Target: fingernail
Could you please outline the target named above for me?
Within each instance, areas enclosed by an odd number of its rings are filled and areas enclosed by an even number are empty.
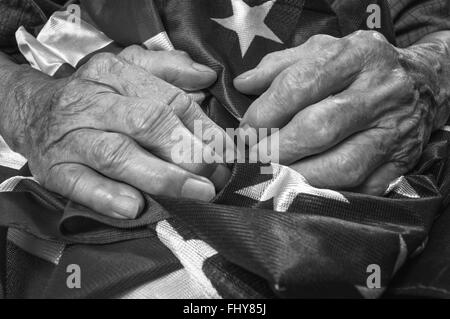
[[[205,182],[195,179],[188,179],[183,186],[181,192],[181,197],[191,199],[196,199],[204,201],[208,201],[212,200],[215,196],[215,189],[212,183]]]
[[[211,175],[210,180],[216,185],[218,189],[222,189],[226,184],[230,178],[231,177],[231,173],[229,169],[224,165],[217,165],[217,167],[213,174]]]
[[[255,69],[253,69],[251,70],[246,72],[240,75],[235,79],[238,81],[242,81],[250,79],[255,73]]]
[[[112,208],[115,213],[130,219],[132,219],[136,218],[136,217],[139,212],[140,206],[138,201],[134,198],[126,196],[116,196],[112,201]]]
[[[202,72],[215,73],[215,71],[208,67],[204,65],[197,63],[193,63],[192,66],[192,68],[199,72]]]

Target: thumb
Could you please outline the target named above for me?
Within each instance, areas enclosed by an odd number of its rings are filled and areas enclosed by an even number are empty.
[[[122,219],[135,219],[145,206],[144,200],[140,192],[132,187],[126,184],[111,180],[83,165],[74,163],[54,166],[49,172],[43,185],[48,189],[56,192],[99,213],[113,218]]]
[[[250,70],[240,75],[234,79],[235,88],[242,93],[250,95],[259,95],[266,91],[278,75],[284,70],[293,64],[298,60],[296,49],[288,49],[286,50],[280,51],[268,54],[263,58],[256,68]]]
[[[147,50],[139,46],[134,45],[126,48],[118,55],[128,62],[142,67],[155,76],[184,90],[193,91],[206,88],[213,84],[217,79],[217,75],[214,70],[204,65],[194,62],[187,53],[180,51],[153,51]]]

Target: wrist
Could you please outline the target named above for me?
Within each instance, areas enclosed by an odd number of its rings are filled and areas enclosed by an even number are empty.
[[[435,40],[414,45],[406,49],[400,50],[401,61],[403,66],[412,78],[421,96],[423,102],[429,104],[430,114],[432,118],[433,130],[439,129],[448,121],[450,114],[450,50],[449,45],[446,41]]]
[[[51,85],[54,80],[50,77],[25,65],[8,64],[1,66],[0,72],[2,88],[0,90],[0,109],[1,113],[0,122],[0,133],[8,144],[13,150],[26,156],[27,142],[27,132],[35,120],[36,116],[51,104],[52,92]]]

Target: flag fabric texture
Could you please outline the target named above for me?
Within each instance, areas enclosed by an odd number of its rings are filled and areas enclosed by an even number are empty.
[[[146,195],[146,209],[135,221],[116,220],[100,215],[44,189],[29,174],[23,157],[3,150],[0,191],[0,285],[3,298],[268,298],[325,297],[375,298],[384,297],[450,297],[450,125],[434,134],[419,163],[412,172],[392,182],[384,195],[379,197],[314,188],[297,172],[278,164],[265,165],[270,174],[260,174],[262,164],[235,164],[230,182],[211,203]],[[36,38],[23,29],[17,31],[19,47],[32,66],[55,76],[72,72],[93,53],[139,43],[150,49],[185,50],[196,60],[215,69],[219,75],[217,83],[207,91],[202,107],[222,127],[235,127],[253,98],[235,92],[231,79],[254,66],[268,53],[302,44],[312,35],[320,33],[342,36],[364,28],[368,4],[378,4],[383,10],[381,32],[394,44],[395,40],[385,1],[304,1],[300,0],[254,1],[233,0],[215,1],[199,0],[136,1],[101,0],[81,2],[83,26],[70,45],[61,43],[69,15],[56,13]],[[81,288],[69,288],[67,268],[76,264],[81,270]],[[94,45],[85,46],[93,37],[99,40]]]

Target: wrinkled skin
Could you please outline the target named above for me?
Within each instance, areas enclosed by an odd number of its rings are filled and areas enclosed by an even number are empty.
[[[405,49],[399,49],[393,46],[379,33],[370,31],[361,31],[340,39],[318,34],[299,47],[267,55],[256,68],[239,76],[235,81],[236,88],[245,94],[260,95],[250,107],[241,122],[242,128],[278,128],[280,162],[291,167],[304,175],[313,186],[362,192],[377,195],[382,194],[393,180],[412,169],[417,162],[432,132],[446,123],[450,112],[450,58],[448,47],[443,43],[422,44]],[[259,147],[265,147],[267,140],[252,146],[252,152],[256,152]]]
[[[39,82],[38,91],[31,91],[19,78],[8,97],[7,105],[14,105],[22,112],[3,125],[10,126],[5,131],[23,132],[23,134],[5,134],[13,137],[7,142],[27,157],[32,175],[45,187],[106,215],[118,218],[135,218],[145,205],[141,191],[157,195],[192,198],[208,201],[215,196],[215,188],[220,189],[228,179],[230,173],[227,167],[221,164],[174,164],[171,152],[175,142],[170,133],[177,129],[192,140],[192,145],[205,152],[212,152],[199,137],[192,135],[194,120],[201,120],[204,127],[221,135],[225,133],[204,114],[198,104],[180,88],[192,91],[204,88],[212,84],[216,78],[215,72],[207,67],[193,63],[187,54],[180,52],[154,52],[145,50],[137,46],[131,46],[117,55],[103,53],[93,57],[73,75],[65,79],[56,80],[42,76],[35,81]],[[29,73],[21,76],[29,79],[37,75]],[[24,127],[16,127],[21,122]]]
[[[53,79],[26,66],[19,67],[0,54],[0,68],[3,75],[0,79],[0,133],[14,150],[27,157],[32,173],[43,186],[103,214],[118,218],[135,218],[145,205],[141,191],[152,194],[210,200],[229,178],[230,171],[222,164],[174,164],[171,151],[175,145],[170,133],[180,129],[201,152],[212,153],[199,137],[192,134],[194,120],[201,120],[205,129],[213,130],[218,136],[226,134],[206,117],[190,94],[181,90],[196,91],[210,86],[217,78],[213,70],[195,63],[183,52],[152,52],[133,45],[118,55],[102,54],[95,56],[69,78]],[[447,121],[450,111],[450,35],[445,33],[442,41],[430,40],[406,49],[394,48],[378,32],[356,32],[342,40],[318,34],[299,47],[270,54],[256,68],[235,79],[235,87],[243,93],[259,96],[244,116],[241,127],[279,128],[280,161],[303,174],[316,187],[351,190],[379,195],[391,181],[411,169],[417,161],[432,132]],[[251,146],[251,152],[267,144],[263,143]]]

